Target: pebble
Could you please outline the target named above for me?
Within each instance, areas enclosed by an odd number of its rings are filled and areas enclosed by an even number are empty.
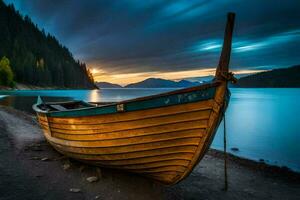
[[[48,161],[50,159],[46,157],[45,157],[40,160],[42,161]]]
[[[239,148],[235,147],[231,148],[232,151],[239,151]]]
[[[69,163],[65,163],[63,166],[63,169],[66,170],[67,170],[71,167]]]
[[[93,176],[86,178],[87,181],[91,183],[94,182],[98,181],[98,177],[94,176]]]
[[[70,192],[77,193],[81,192],[82,191],[78,188],[72,188],[71,187]]]

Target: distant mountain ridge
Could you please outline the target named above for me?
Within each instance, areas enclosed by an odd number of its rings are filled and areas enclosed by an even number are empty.
[[[126,88],[182,88],[194,86],[201,84],[198,82],[194,82],[183,80],[177,82],[175,81],[162,79],[156,78],[150,78],[143,81],[137,83],[133,83],[126,86]]]
[[[122,88],[122,86],[117,84],[113,84],[108,82],[97,82],[95,83],[98,88]]]
[[[231,86],[233,87],[254,88],[299,88],[300,86],[300,65],[296,65],[288,68],[284,68],[276,69],[270,71],[262,72],[244,77],[239,79],[237,83],[237,84]]]
[[[239,78],[237,84],[230,84],[230,87],[253,88],[285,88],[283,87],[290,88],[300,88],[300,65],[296,65],[288,68],[284,68],[276,69],[270,71],[262,72],[254,74]],[[123,87],[117,84],[113,84],[105,82],[100,82],[95,84],[100,88],[183,88],[195,86],[201,84],[200,82],[195,82],[186,80],[176,81],[162,79],[156,78],[150,78],[140,82],[133,83]]]
[[[113,84],[106,82],[97,82],[96,85],[100,88],[184,88],[189,87],[196,86],[200,84],[200,82],[194,82],[185,80],[177,81],[168,80],[164,79],[154,78],[150,78],[143,81],[135,83],[129,84],[123,87],[117,84]]]

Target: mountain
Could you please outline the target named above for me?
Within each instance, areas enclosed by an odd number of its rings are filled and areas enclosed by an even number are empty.
[[[185,80],[177,81],[168,80],[156,78],[150,78],[143,81],[131,84],[126,85],[128,86],[122,87],[121,85],[109,83],[110,82],[96,82],[95,84],[98,88],[102,89],[100,88],[183,88],[195,86],[201,84],[198,82],[193,82]]]
[[[143,81],[127,85],[126,88],[182,88],[195,86],[201,84],[198,82],[192,82],[184,80],[182,80],[178,82],[169,80],[154,78],[150,78]]]
[[[194,77],[190,78],[186,78],[185,80],[193,82],[201,82],[199,83],[211,81],[214,77],[215,76],[210,75],[208,76]]]
[[[107,82],[96,82],[95,85],[99,88],[121,88],[123,87],[117,84],[114,84]]]
[[[300,65],[296,65],[298,66],[293,66],[288,68],[284,68],[276,69],[251,75],[241,78],[238,80],[237,84],[233,85],[233,87],[243,87],[248,88],[252,87],[261,88],[285,88],[283,87],[292,88],[296,88],[300,87]]]
[[[5,5],[3,1],[0,0],[0,58],[4,58],[5,62],[8,58],[10,67],[13,73],[14,81],[18,83],[45,87],[48,86],[52,86],[64,88],[94,88],[93,78],[85,64],[75,60],[70,52],[66,47],[59,43],[55,37],[49,34],[46,34],[44,30],[40,30],[31,20],[28,16],[23,17],[18,11],[16,11],[13,5]]]

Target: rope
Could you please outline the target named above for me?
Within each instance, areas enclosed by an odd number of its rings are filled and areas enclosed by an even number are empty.
[[[220,72],[220,75],[224,80],[229,81],[234,84],[237,83],[237,79],[235,78],[233,73],[231,72]]]
[[[226,118],[224,110],[223,111],[223,118],[224,122],[223,120],[224,130],[223,138],[224,146],[224,190],[227,191],[228,189],[228,183],[227,168],[227,148],[226,133]]]

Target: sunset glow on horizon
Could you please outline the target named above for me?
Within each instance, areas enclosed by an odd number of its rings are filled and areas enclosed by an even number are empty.
[[[131,73],[114,74],[110,74],[102,70],[92,70],[92,72],[96,72],[97,73],[93,73],[94,80],[97,82],[107,82],[124,86],[133,83],[139,82],[149,78],[158,78],[170,80],[180,80],[185,79],[198,78],[210,76],[214,76],[216,68],[205,68],[207,69],[191,70],[182,71],[170,72],[158,72],[160,71],[153,72]],[[237,75],[257,73],[262,72],[267,70],[233,70],[233,73]]]

